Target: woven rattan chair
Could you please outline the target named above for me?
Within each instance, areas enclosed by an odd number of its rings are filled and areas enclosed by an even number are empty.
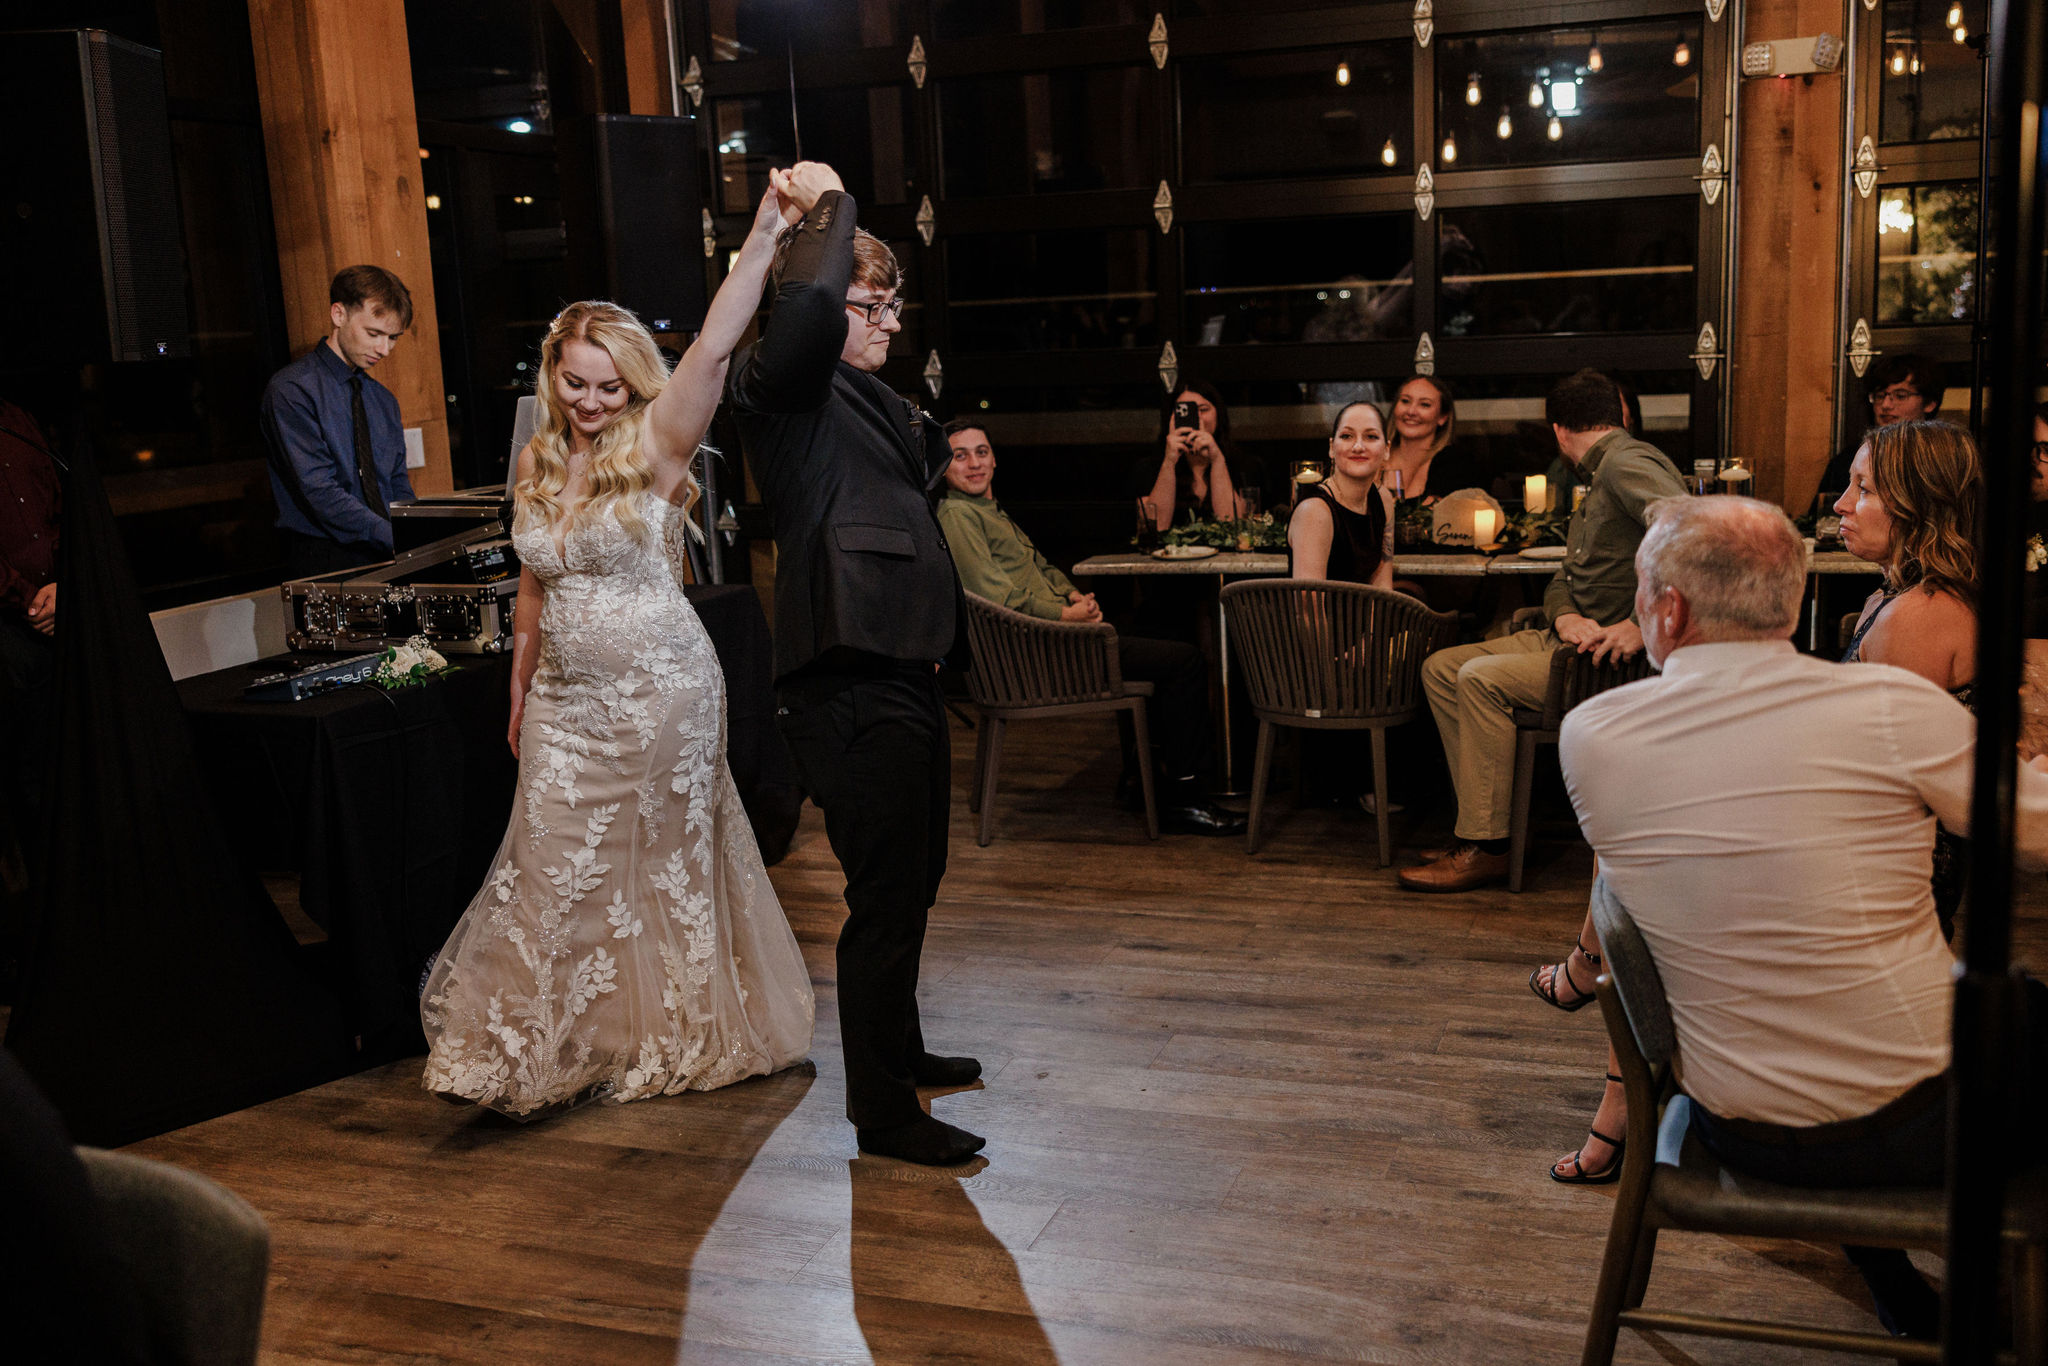
[[[1544,706],[1540,710],[1517,708],[1513,714],[1517,732],[1515,764],[1511,796],[1508,889],[1521,892],[1528,840],[1537,748],[1557,743],[1563,716],[1579,703],[1602,692],[1649,676],[1653,672],[1645,650],[1626,660],[1595,665],[1591,656],[1567,645],[1553,652]]]
[[[1867,1354],[1902,1361],[1939,1361],[1937,1345],[1870,1333],[1643,1308],[1660,1229],[1898,1248],[1942,1248],[1947,1206],[1942,1189],[1820,1189],[1783,1186],[1723,1167],[1690,1133],[1690,1099],[1676,1090],[1676,1034],[1661,979],[1640,931],[1603,879],[1595,879],[1591,911],[1605,965],[1595,987],[1626,1091],[1627,1119],[1621,1178],[1580,1366],[1609,1366],[1621,1328],[1720,1337]],[[2003,1231],[2013,1273],[2014,1341],[2018,1362],[2040,1366],[2048,1353],[2048,1190],[2038,1169],[2010,1183]]]
[[[1146,710],[1153,684],[1122,679],[1116,632],[1109,624],[1046,621],[1017,612],[978,596],[967,593],[968,627],[974,665],[966,674],[970,696],[981,715],[970,809],[979,815],[977,843],[986,847],[993,836],[993,808],[1005,728],[1011,720],[1110,712],[1128,720],[1135,746],[1148,836],[1156,840],[1159,831]]]
[[[1231,647],[1259,726],[1247,839],[1250,851],[1257,852],[1276,728],[1370,730],[1380,867],[1392,864],[1386,750],[1386,729],[1426,714],[1420,667],[1428,655],[1455,642],[1457,617],[1434,611],[1413,597],[1357,584],[1291,579],[1229,583],[1221,592]]]

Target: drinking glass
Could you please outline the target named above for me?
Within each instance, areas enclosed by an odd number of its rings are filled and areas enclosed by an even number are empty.
[[[1245,518],[1254,518],[1259,514],[1262,504],[1262,493],[1257,487],[1243,488],[1237,490],[1240,507],[1241,516]]]
[[[1136,500],[1136,527],[1135,544],[1140,551],[1149,552],[1158,547],[1160,540],[1156,519],[1156,505],[1152,499],[1141,497]]]

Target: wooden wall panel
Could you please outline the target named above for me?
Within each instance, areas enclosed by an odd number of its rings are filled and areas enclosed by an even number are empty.
[[[630,113],[636,115],[667,115],[675,113],[672,96],[674,78],[671,72],[667,11],[665,0],[618,0],[622,19],[623,51]]]
[[[1843,184],[1847,155],[1841,74],[1742,81],[1740,95],[1737,315],[1731,346],[1731,448],[1755,473],[1757,495],[1803,512],[1831,455],[1836,356],[1841,347],[1837,316]],[[1846,14],[1842,0],[1751,0],[1746,9],[1747,42],[1845,32]]]
[[[428,465],[411,473],[415,489],[424,493],[452,488],[447,424],[403,0],[248,0],[288,331],[296,355],[330,333],[328,284],[338,268],[359,263],[383,265],[404,279],[414,299],[413,326],[374,376],[397,396],[404,425],[422,429]]]

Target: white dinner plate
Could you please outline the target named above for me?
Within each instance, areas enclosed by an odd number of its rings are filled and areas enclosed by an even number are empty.
[[[1152,557],[1164,560],[1193,560],[1211,557],[1219,553],[1215,547],[1201,545],[1179,545],[1163,547],[1152,552]]]
[[[1567,552],[1567,547],[1559,545],[1546,545],[1525,548],[1518,552],[1521,557],[1526,559],[1544,561],[1562,560]]]

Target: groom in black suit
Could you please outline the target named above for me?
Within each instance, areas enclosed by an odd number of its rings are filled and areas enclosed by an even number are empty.
[[[924,1113],[916,1087],[965,1085],[980,1076],[977,1061],[926,1052],[915,997],[926,919],[945,869],[950,791],[950,743],[935,667],[943,659],[965,666],[965,612],[955,571],[930,501],[951,456],[937,425],[875,377],[899,324],[901,272],[887,246],[855,226],[855,203],[828,166],[801,163],[773,176],[776,190],[803,220],[784,235],[771,276],[774,296],[761,341],[734,362],[727,389],[754,477],[770,512],[778,551],[774,632],[779,725],[845,874],[848,915],[837,946],[837,988],[850,1117],[862,1150],[937,1166],[966,1161],[985,1140]]]

